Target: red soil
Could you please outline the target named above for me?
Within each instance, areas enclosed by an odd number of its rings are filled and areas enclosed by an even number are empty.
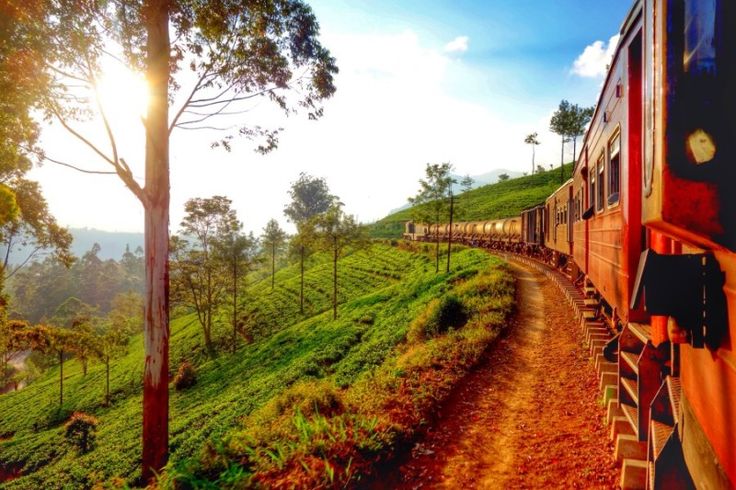
[[[594,369],[581,345],[581,331],[559,290],[540,273],[519,265],[513,265],[518,281],[518,299],[519,313],[510,331],[491,348],[479,365],[457,388],[444,407],[439,418],[412,450],[410,458],[402,463],[396,472],[383,482],[385,488],[417,489],[424,488],[616,488],[619,475],[614,463]]]

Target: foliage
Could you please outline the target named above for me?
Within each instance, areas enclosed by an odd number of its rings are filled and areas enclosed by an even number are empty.
[[[193,365],[185,359],[180,365],[174,378],[173,383],[176,390],[179,391],[192,387],[196,384],[196,371]]]
[[[506,173],[502,173],[498,175],[498,181],[501,182],[509,180],[510,176]]]
[[[213,351],[212,334],[213,322],[218,310],[225,302],[228,282],[224,278],[235,266],[235,275],[233,291],[237,291],[238,265],[245,259],[244,255],[249,246],[246,241],[238,240],[242,226],[237,219],[236,212],[231,208],[232,200],[222,196],[214,196],[210,198],[190,198],[185,204],[185,216],[181,223],[182,235],[173,237],[170,249],[173,257],[171,276],[172,295],[175,303],[183,303],[194,309],[202,328],[206,348]]]
[[[300,294],[299,298],[300,312],[304,314],[304,266],[305,260],[310,254],[315,237],[313,223],[314,218],[327,211],[334,203],[339,201],[338,197],[331,194],[324,178],[317,178],[301,172],[297,181],[292,183],[289,192],[291,201],[284,209],[285,216],[297,226],[297,235],[289,242],[292,247],[290,255],[298,257],[301,274]]]
[[[285,244],[287,236],[285,232],[281,229],[277,220],[271,219],[264,228],[261,238],[261,243],[264,250],[271,258],[271,274],[272,282],[271,284],[272,290],[275,285],[275,267],[277,254],[282,252]]]
[[[448,198],[452,199],[452,185],[456,182],[451,175],[453,167],[450,162],[439,164],[427,164],[425,170],[425,178],[419,180],[420,188],[416,196],[408,198],[412,206],[411,217],[415,222],[439,224],[445,220],[445,213],[450,207]],[[435,254],[435,264],[436,272],[439,272],[439,246],[440,240],[439,233],[435,232],[436,243]]]
[[[186,358],[197,370],[197,384],[184,392],[171,391],[171,465],[184,471],[203,454],[210,454],[215,460],[220,442],[251,415],[300,381],[325,380],[329,388],[303,388],[328,404],[332,393],[347,406],[358,404],[364,395],[366,407],[375,405],[379,393],[369,385],[345,399],[345,389],[366,382],[381,373],[396,386],[398,372],[408,372],[403,364],[382,366],[390,358],[403,355],[408,325],[434,299],[443,296],[460,277],[473,277],[472,271],[497,266],[499,262],[478,249],[454,250],[456,270],[449,274],[435,274],[430,258],[413,244],[400,242],[394,245],[377,243],[369,249],[347,254],[339,261],[339,320],[331,320],[332,258],[318,252],[306,261],[306,317],[299,314],[298,298],[300,273],[298,264],[278,269],[276,288],[271,292],[268,272],[254,272],[246,291],[248,302],[241,305],[244,317],[263,327],[255,328],[252,341],[234,353],[224,352],[212,360],[203,347],[201,329],[194,314],[181,315],[171,323],[172,365],[177,366]],[[0,442],[0,466],[21,467],[23,476],[4,485],[10,490],[38,488],[88,488],[118,476],[132,486],[140,477],[140,423],[133,423],[140,417],[144,350],[142,332],[138,332],[110,367],[110,407],[101,403],[105,376],[105,364],[92,363],[85,378],[76,359],[64,362],[64,414],[81,410],[99,418],[96,449],[81,457],[59,442],[59,426],[69,415],[50,417],[58,400],[59,365],[54,365],[28,388],[0,396],[0,433],[14,433],[13,438]],[[309,444],[319,444],[319,438],[340,440],[343,434],[354,437],[370,455],[384,450],[383,436],[374,416],[346,415],[344,419],[334,417],[319,404],[322,423],[317,415],[307,415],[308,428],[294,414],[287,426],[294,434],[316,434]],[[468,331],[468,327],[479,328],[471,319],[466,326],[451,332],[446,345],[431,347],[449,367],[448,355],[466,362],[466,347],[475,352],[485,340],[493,338],[495,326],[502,323],[503,308],[489,316],[488,329]],[[250,473],[237,464],[223,463],[223,469],[191,478],[209,483],[220,479],[225,489],[230,477],[247,481]],[[334,466],[336,482],[344,478],[346,468],[353,476],[362,470],[358,464],[347,465],[348,460]],[[319,476],[327,476],[323,459],[311,457],[305,460]],[[213,339],[230,338],[226,322],[216,322]],[[503,305],[497,297],[507,283],[500,280],[498,293],[489,293],[491,311]],[[413,411],[408,392],[402,392],[400,406]],[[417,388],[417,399],[427,401],[424,390]],[[467,306],[470,296],[456,292]],[[442,382],[457,378],[454,373]],[[385,414],[399,414],[386,408]]]
[[[535,168],[535,149],[540,143],[538,139],[538,132],[533,132],[526,136],[523,142],[532,146],[532,169],[531,174],[534,174]]]
[[[342,206],[338,203],[333,205],[324,213],[315,217],[315,231],[318,247],[332,256],[333,270],[333,319],[337,319],[338,291],[338,261],[347,248],[359,249],[366,246],[366,237],[362,226],[356,222],[354,216],[345,214],[342,210]]]
[[[401,444],[411,441],[458,380],[476,363],[481,354],[500,332],[513,308],[513,279],[494,260],[491,267],[470,267],[448,281],[437,282],[434,286],[443,289],[452,283],[456,300],[468,314],[469,320],[464,327],[447,331],[425,342],[406,344],[402,342],[372,370],[355,379],[353,383],[340,390],[329,377],[316,380],[300,380],[247,417],[241,428],[226,436],[221,443],[207,445],[197,460],[174,466],[164,481],[164,487],[193,481],[206,482],[226,488],[245,486],[314,488],[341,488],[361,482]],[[242,469],[236,485],[225,485],[224,481],[235,465]],[[420,301],[433,295],[430,288],[415,298]]]
[[[94,448],[96,436],[96,432],[98,421],[95,417],[81,412],[74,412],[71,417],[64,426],[64,436],[68,443],[75,447],[79,454],[85,454]]]
[[[293,182],[288,192],[291,201],[284,209],[285,216],[298,227],[320,214],[325,212],[338,198],[331,194],[324,178],[317,178],[302,172],[296,182]]]
[[[582,108],[575,104],[571,104],[566,100],[562,100],[557,110],[553,115],[550,121],[550,131],[562,137],[562,150],[563,156],[561,160],[561,166],[564,158],[564,146],[565,142],[572,140],[575,146],[578,137],[584,133],[587,125],[592,117],[594,111],[594,107]],[[576,158],[576,149],[574,148],[572,157]]]
[[[72,297],[97,309],[100,314],[107,314],[114,306],[115,298],[121,295],[130,294],[139,297],[143,290],[143,252],[127,252],[119,261],[111,260],[102,261],[96,256],[100,248],[94,247],[69,268],[51,258],[29,264],[12,277],[8,285],[11,309],[14,315],[35,323],[51,318],[62,304]]]
[[[407,337],[410,341],[414,342],[431,338],[446,332],[451,328],[459,328],[467,322],[467,313],[464,304],[460,301],[458,297],[452,294],[448,294],[439,299],[432,301],[426,310],[411,323]]]
[[[282,0],[219,2],[155,2],[25,2],[11,9],[14,15],[7,33],[9,46],[25,49],[30,62],[23,75],[36,81],[24,96],[43,116],[66,129],[70,136],[90,148],[107,167],[106,173],[116,174],[144,207],[146,238],[147,295],[146,302],[147,355],[143,450],[144,479],[148,480],[166,459],[168,440],[167,344],[169,327],[168,266],[170,180],[169,175],[169,144],[172,131],[178,128],[210,130],[212,118],[231,119],[247,111],[250,98],[265,96],[288,115],[303,109],[312,120],[322,115],[321,101],[334,94],[335,60],[319,41],[319,26],[311,8],[300,0]],[[118,62],[145,77],[151,94],[140,130],[145,139],[145,182],[139,182],[122,151],[136,152],[120,145],[97,89],[105,62]],[[235,135],[264,138],[256,150],[267,153],[278,145],[278,129],[264,129],[256,124],[234,124],[234,130],[221,133],[213,145],[229,149]],[[85,136],[76,123],[95,115],[100,122],[104,141]],[[0,80],[5,80],[10,67],[1,64]],[[169,116],[169,105],[176,101],[181,104]]]
[[[511,179],[505,181],[476,188],[462,194],[458,200],[462,201],[463,220],[472,221],[488,220],[520,215],[522,209],[544,202],[551,193],[559,187],[559,175],[555,172],[538,172],[533,175]],[[370,226],[369,230],[371,237],[388,238],[400,238],[404,230],[404,223],[413,218],[415,212],[414,208],[409,208],[385,217]],[[567,174],[571,174],[572,164],[567,164],[564,169]]]

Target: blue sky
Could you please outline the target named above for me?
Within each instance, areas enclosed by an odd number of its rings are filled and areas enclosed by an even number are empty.
[[[526,134],[537,131],[542,144],[537,148],[537,163],[559,165],[560,153],[559,138],[548,132],[549,119],[562,98],[586,106],[595,104],[616,35],[631,4],[624,0],[561,0],[557,1],[505,0],[486,1],[310,0],[322,28],[322,42],[336,56],[340,68],[335,96],[325,104],[325,116],[316,122],[297,117],[285,118],[261,104],[247,115],[257,125],[283,128],[279,149],[265,157],[255,154],[248,142],[237,143],[232,153],[210,150],[211,135],[201,133],[173,134],[171,144],[171,221],[174,232],[182,217],[184,202],[191,197],[230,196],[245,227],[258,233],[271,217],[287,225],[282,213],[289,186],[303,171],[326,179],[331,189],[361,221],[377,220],[415,193],[426,163],[450,161],[458,174],[478,175],[499,168],[522,172],[531,169],[531,149],[522,142]],[[125,231],[142,231],[142,212],[139,205],[117,179],[80,175],[50,164],[34,171],[56,216],[63,225]],[[44,147],[49,155],[65,161],[82,161],[90,168],[95,157],[54,127],[44,131]],[[126,156],[136,175],[142,175],[142,129],[135,116],[119,127],[124,128]],[[125,101],[119,91],[111,104],[123,110],[137,102]],[[99,124],[89,134],[105,138]],[[70,198],[69,187],[85,189]]]

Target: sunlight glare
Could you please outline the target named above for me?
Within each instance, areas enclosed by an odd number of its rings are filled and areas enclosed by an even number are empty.
[[[135,73],[120,65],[116,64],[105,67],[103,73],[98,82],[98,91],[106,114],[112,118],[138,119],[146,115],[149,99],[149,92],[147,83],[143,75]]]

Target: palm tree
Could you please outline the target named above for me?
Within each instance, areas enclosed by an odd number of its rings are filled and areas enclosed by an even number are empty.
[[[541,143],[538,140],[538,133],[534,132],[526,136],[524,143],[532,145],[532,151],[533,149],[532,158],[532,169],[531,174],[534,175],[535,163],[535,147]]]

